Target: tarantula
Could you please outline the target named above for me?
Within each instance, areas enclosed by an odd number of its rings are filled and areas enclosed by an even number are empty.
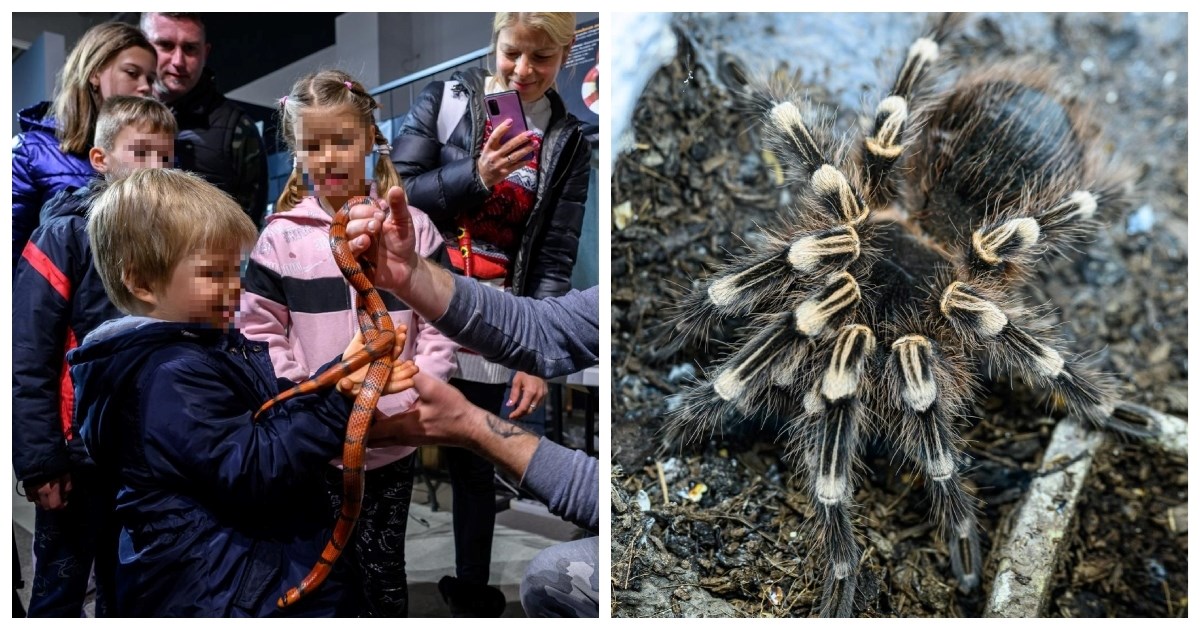
[[[965,461],[959,430],[974,401],[984,369],[1024,380],[1091,425],[1134,435],[1146,434],[1147,426],[1113,417],[1116,390],[1109,378],[1085,365],[1041,319],[1042,311],[1024,305],[1016,292],[1042,257],[1066,250],[1096,229],[1095,216],[1125,204],[1130,186],[1125,171],[1100,156],[1094,129],[1084,111],[1056,93],[1049,71],[1011,64],[954,75],[938,55],[959,18],[949,15],[913,43],[888,95],[877,106],[870,135],[839,165],[828,132],[813,123],[809,106],[780,98],[769,88],[747,87],[746,101],[762,118],[765,142],[799,186],[798,202],[750,254],[728,263],[683,300],[672,325],[679,342],[702,342],[720,319],[751,318],[750,331],[701,382],[689,387],[668,420],[668,441],[693,440],[746,417],[783,416],[787,460],[805,474],[828,564],[821,614],[843,616],[851,614],[860,552],[851,521],[852,473],[865,434],[881,432],[923,473],[932,501],[932,517],[949,547],[952,568],[964,592],[980,585],[982,559],[976,521],[977,501],[960,480]]]

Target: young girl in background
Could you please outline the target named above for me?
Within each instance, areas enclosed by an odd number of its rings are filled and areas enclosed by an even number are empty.
[[[345,347],[358,328],[355,306],[356,293],[336,265],[328,242],[333,215],[349,198],[386,190],[401,183],[388,156],[389,148],[373,119],[378,105],[361,84],[342,71],[326,70],[302,77],[280,102],[280,131],[295,156],[295,168],[252,254],[246,273],[240,327],[248,338],[268,342],[272,362],[279,377],[302,380],[331,355]],[[352,597],[345,614],[372,616],[406,616],[408,603],[404,558],[404,540],[413,479],[413,447],[368,449],[365,496],[360,517],[352,542],[340,561],[353,565]],[[396,326],[408,325],[407,344],[397,360],[413,359],[423,373],[446,381],[454,369],[455,345],[418,317],[392,294],[379,290]],[[417,250],[424,256],[444,256],[443,240],[424,213],[413,211]],[[389,417],[407,410],[418,398],[414,389],[380,399],[376,413]],[[377,153],[373,185],[366,178],[366,159],[373,151]],[[340,470],[330,468],[336,497],[341,498]]]

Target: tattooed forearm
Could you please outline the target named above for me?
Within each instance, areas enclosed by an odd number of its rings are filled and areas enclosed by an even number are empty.
[[[494,464],[509,477],[515,480],[521,480],[538,447],[541,438],[518,425],[492,414],[481,411],[486,430],[481,427],[474,430],[476,436],[472,441],[470,448]]]
[[[532,433],[511,422],[506,421],[488,413],[486,420],[488,427],[493,434],[505,438],[509,438],[520,435],[533,435]]]

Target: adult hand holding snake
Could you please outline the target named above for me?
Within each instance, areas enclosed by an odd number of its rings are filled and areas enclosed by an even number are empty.
[[[388,289],[429,322],[436,320],[444,314],[453,294],[454,280],[448,271],[417,255],[412,217],[408,210],[406,194],[401,187],[392,187],[383,199],[379,200],[378,206],[362,204],[350,208],[350,220],[347,226],[347,238],[353,254],[361,257],[364,253],[375,269],[374,283],[378,287]]]

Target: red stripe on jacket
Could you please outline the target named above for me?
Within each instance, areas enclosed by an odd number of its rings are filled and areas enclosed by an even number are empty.
[[[78,341],[73,330],[68,328],[64,352],[63,366],[60,381],[60,417],[63,433],[67,440],[73,439],[73,416],[75,399],[73,381],[66,358],[66,354],[78,346]]]
[[[67,276],[30,240],[23,250],[22,255],[38,273],[44,277],[51,286],[65,299],[69,300],[71,295],[71,286]]]
[[[28,241],[21,255],[50,285],[62,298],[69,301],[72,293],[71,283],[64,272],[57,267],[54,263],[33,241]],[[74,438],[72,427],[74,404],[74,388],[65,354],[78,346],[78,341],[73,331],[68,327],[63,356],[63,364],[60,376],[60,393],[59,403],[61,427],[66,440]]]

